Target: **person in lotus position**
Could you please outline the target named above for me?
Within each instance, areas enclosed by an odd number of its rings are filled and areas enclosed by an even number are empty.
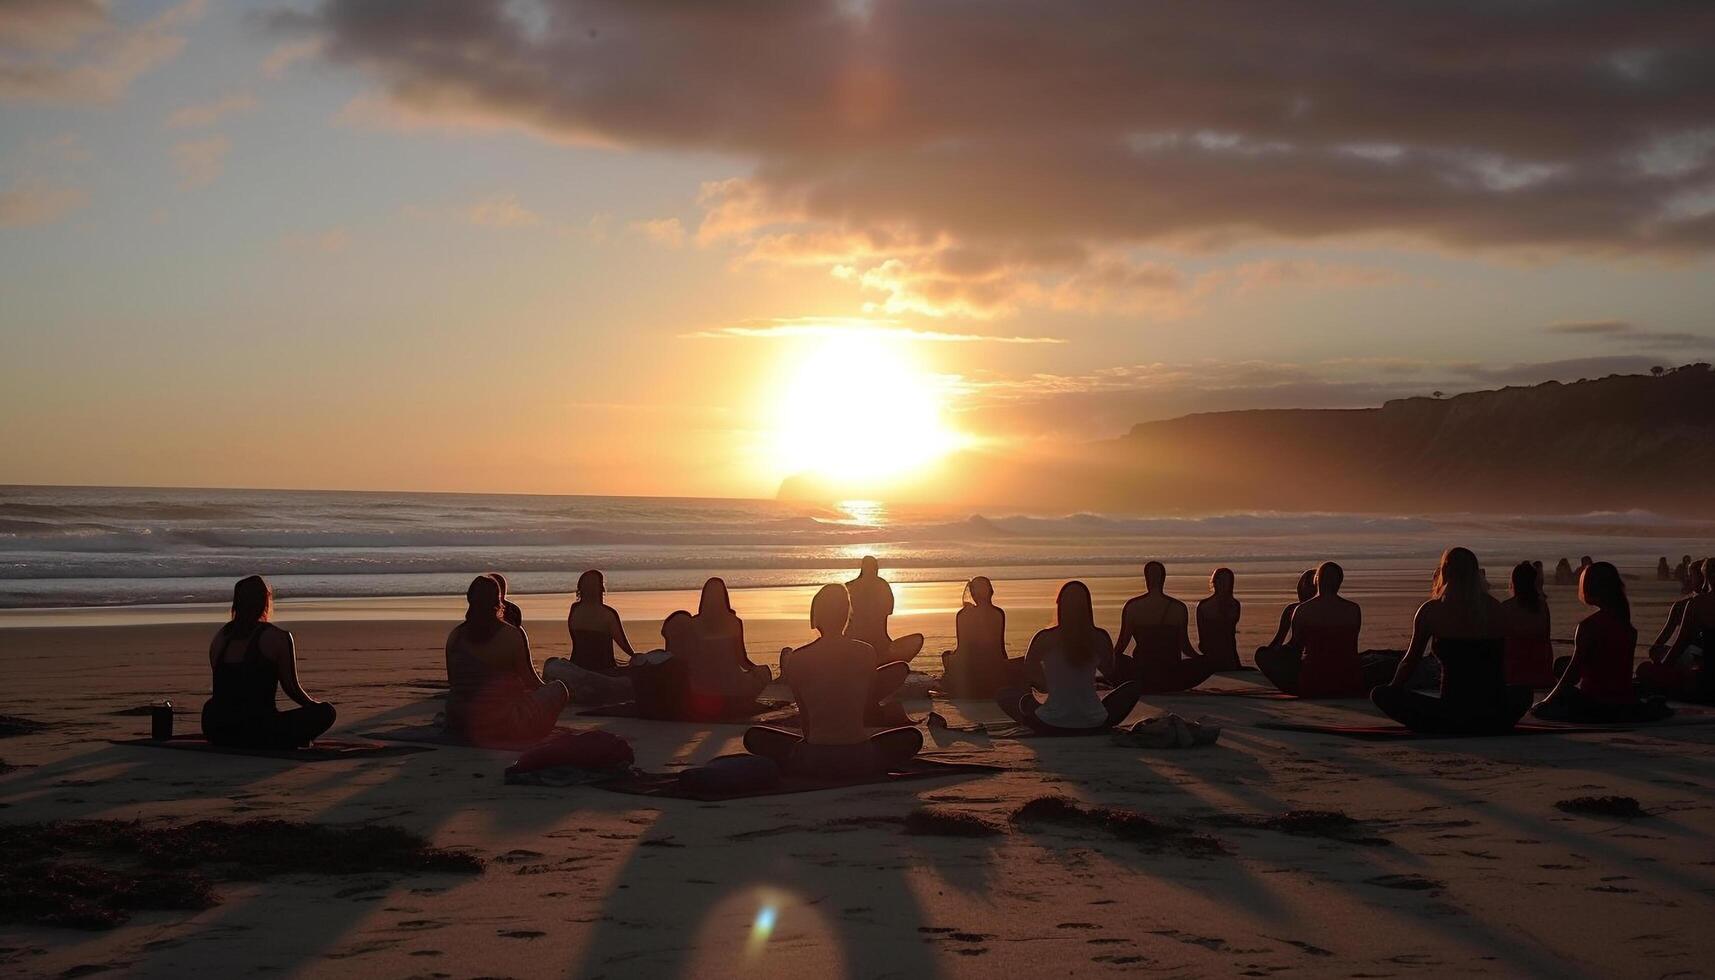
[[[1298,646],[1269,647],[1257,653],[1257,668],[1283,692],[1306,698],[1362,697],[1367,691],[1359,661],[1358,640],[1361,628],[1361,609],[1357,604],[1338,595],[1343,583],[1343,568],[1334,562],[1323,562],[1314,572],[1315,595],[1299,604],[1293,612],[1290,631]]]
[[[1029,690],[1014,688],[1001,692],[996,702],[1011,718],[1039,733],[1049,735],[1082,735],[1106,732],[1122,722],[1136,704],[1140,695],[1138,683],[1128,681],[1113,689],[1104,699],[1098,695],[1095,684],[1098,670],[1112,667],[1113,649],[1108,632],[1095,626],[1090,591],[1083,582],[1071,581],[1062,586],[1056,598],[1056,625],[1035,633],[1025,658],[1027,669],[1039,669],[1046,680],[1047,701],[1041,704]]]
[[[528,640],[522,630],[505,622],[498,583],[489,575],[475,577],[468,589],[466,619],[451,631],[444,646],[449,687],[445,717],[447,731],[478,745],[530,741],[548,736],[571,695],[561,681],[543,681],[532,664]]]
[[[1144,567],[1145,593],[1128,600],[1122,611],[1119,637],[1113,649],[1114,666],[1111,677],[1136,682],[1140,694],[1170,693],[1190,689],[1208,679],[1214,669],[1212,662],[1197,652],[1190,642],[1188,629],[1189,615],[1185,603],[1165,593],[1166,568],[1160,561],[1150,561]],[[1136,656],[1127,656],[1124,650],[1136,640]]]
[[[1223,567],[1213,570],[1210,581],[1211,594],[1198,602],[1196,612],[1199,646],[1215,672],[1245,670],[1239,660],[1236,642],[1236,632],[1241,614],[1241,604],[1234,594],[1235,576],[1230,568]]]
[[[751,727],[744,736],[744,745],[751,754],[775,760],[786,773],[814,778],[850,778],[883,773],[913,758],[922,746],[922,734],[914,727],[896,727],[872,733],[865,725],[865,715],[872,705],[899,689],[909,670],[904,662],[892,662],[877,668],[875,648],[845,634],[852,607],[846,588],[836,584],[824,586],[813,599],[810,619],[820,638],[795,650],[783,668],[783,679],[792,692],[801,716],[802,734],[765,726]]]
[[[273,592],[261,576],[250,576],[235,583],[229,621],[217,631],[208,649],[213,691],[202,712],[202,728],[205,738],[214,745],[264,749],[292,749],[306,746],[329,729],[336,720],[335,706],[308,696],[298,679],[293,636],[270,622]],[[276,688],[300,707],[282,712],[275,705]]]
[[[580,669],[609,676],[618,676],[624,668],[617,663],[614,653],[616,644],[630,659],[636,656],[627,638],[622,620],[617,611],[605,603],[605,578],[599,570],[589,569],[579,576],[575,599],[569,610],[567,624],[572,646],[570,663]]]
[[[1266,650],[1283,649],[1289,648],[1295,650],[1299,649],[1297,638],[1292,635],[1292,618],[1299,605],[1313,597],[1315,593],[1315,569],[1305,569],[1298,578],[1295,584],[1295,599],[1287,604],[1282,610],[1276,633],[1267,645],[1257,648],[1256,657],[1261,658]]]
[[[1010,671],[1005,642],[1006,612],[994,603],[994,588],[988,577],[978,576],[969,581],[965,589],[965,600],[955,618],[956,648],[943,654],[944,688],[955,697],[992,698],[1007,685]]]
[[[853,610],[846,634],[869,644],[877,651],[878,663],[899,660],[909,662],[922,647],[923,634],[910,634],[895,640],[889,637],[888,622],[895,609],[895,599],[889,582],[880,576],[878,560],[871,555],[861,559],[859,575],[845,584]]]
[[[1484,587],[1478,559],[1470,550],[1458,547],[1445,551],[1434,577],[1430,598],[1416,613],[1412,639],[1391,683],[1375,687],[1370,693],[1373,703],[1388,716],[1415,731],[1434,734],[1493,735],[1512,729],[1530,707],[1531,687],[1507,684],[1506,644],[1508,615]],[[1441,696],[1435,697],[1409,689],[1409,680],[1432,643],[1434,656],[1441,662]],[[1531,582],[1533,588],[1535,570],[1525,563]]]
[[[1550,612],[1543,593],[1539,570],[1530,562],[1520,562],[1511,572],[1511,596],[1500,604],[1505,628],[1505,665],[1506,683],[1513,685],[1521,684],[1536,688],[1552,688],[1554,681]]]
[[[503,611],[502,619],[512,626],[522,628],[522,611],[520,607],[508,599],[509,583],[505,576],[498,572],[490,572],[489,575],[495,579],[500,589]]]
[[[1673,714],[1660,697],[1640,701],[1634,686],[1632,665],[1637,636],[1631,622],[1630,607],[1623,579],[1615,567],[1607,562],[1593,562],[1582,571],[1579,584],[1579,600],[1596,610],[1579,623],[1574,636],[1574,653],[1550,693],[1531,710],[1536,717],[1546,720],[1585,723],[1604,723],[1654,721]]]

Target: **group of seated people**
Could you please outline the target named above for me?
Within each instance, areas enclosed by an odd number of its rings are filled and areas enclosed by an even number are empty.
[[[1522,561],[1512,570],[1510,598],[1492,598],[1476,555],[1462,547],[1443,554],[1403,656],[1366,659],[1358,654],[1361,608],[1340,595],[1344,569],[1331,561],[1305,572],[1271,642],[1256,652],[1256,668],[1281,691],[1305,698],[1362,697],[1402,725],[1423,732],[1480,734],[1510,729],[1528,713],[1547,720],[1598,723],[1652,720],[1670,713],[1663,698],[1715,703],[1715,675],[1705,655],[1715,634],[1715,558],[1689,564],[1686,587],[1633,679],[1635,637],[1624,579],[1611,563],[1586,561],[1577,576],[1579,599],[1593,610],[1576,628],[1571,656],[1554,660],[1541,565]],[[549,734],[585,675],[621,685],[644,717],[696,721],[744,715],[775,676],[751,660],[724,580],[706,581],[696,615],[677,610],[662,622],[663,649],[636,655],[617,611],[604,602],[604,577],[592,569],[581,576],[567,620],[572,656],[535,671],[519,608],[507,599],[504,576],[481,574],[466,589],[467,614],[446,638],[447,730],[478,745],[529,741]],[[1191,644],[1188,606],[1165,592],[1166,568],[1152,561],[1144,569],[1145,591],[1123,605],[1117,642],[1095,623],[1090,589],[1068,581],[1057,594],[1055,624],[1036,632],[1023,659],[1006,655],[1006,616],[987,577],[972,578],[955,621],[956,648],[943,654],[942,691],[955,697],[994,698],[1011,719],[1045,735],[1105,732],[1124,720],[1141,696],[1193,689],[1217,672],[1240,669],[1235,642],[1241,610],[1230,569],[1216,569],[1194,615],[1202,651]],[[870,558],[857,579],[818,591],[810,615],[818,640],[781,655],[781,676],[797,704],[801,731],[755,726],[744,738],[748,750],[792,769],[844,772],[890,766],[918,751],[922,737],[889,699],[904,684],[910,666],[886,631],[893,595]],[[203,709],[203,733],[214,744],[285,749],[307,744],[332,727],[335,708],[308,695],[298,681],[292,635],[269,623],[273,592],[260,576],[250,576],[234,586],[231,616],[209,646],[214,693]],[[1419,668],[1428,653],[1439,663],[1439,697],[1423,692]],[[274,706],[277,688],[299,706],[283,712]],[[1533,690],[1549,691],[1533,705]]]

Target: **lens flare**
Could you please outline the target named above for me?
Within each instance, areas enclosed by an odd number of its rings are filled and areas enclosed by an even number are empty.
[[[777,908],[772,904],[763,904],[756,913],[746,951],[751,955],[758,953],[768,942],[777,920]]]

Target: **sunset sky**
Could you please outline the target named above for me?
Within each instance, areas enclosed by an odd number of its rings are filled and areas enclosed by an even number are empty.
[[[893,448],[902,473],[961,446],[1021,447],[1113,437],[1139,421],[1225,408],[1372,405],[1390,397],[1644,370],[1715,357],[1715,3],[1326,2],[1313,9],[1272,2],[1092,3],[1074,20],[1056,3],[662,2],[0,0],[0,482],[769,496],[796,469],[840,475]]]

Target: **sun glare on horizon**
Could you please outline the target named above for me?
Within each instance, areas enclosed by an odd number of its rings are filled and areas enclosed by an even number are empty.
[[[911,477],[961,446],[965,440],[946,422],[946,382],[923,367],[905,340],[873,331],[855,330],[828,335],[787,366],[773,409],[774,431],[772,458],[783,475],[806,474],[840,484],[867,486]]]

